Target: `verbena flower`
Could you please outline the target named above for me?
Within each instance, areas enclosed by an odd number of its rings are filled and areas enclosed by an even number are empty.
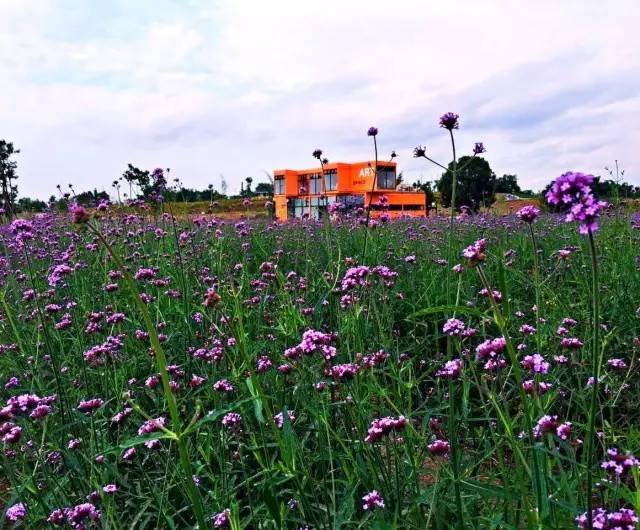
[[[592,518],[593,528],[599,530],[635,530],[639,520],[635,513],[632,509],[622,508],[617,511],[608,511],[600,506],[591,512]],[[575,518],[578,529],[579,528],[583,530],[589,528],[588,513],[586,512]]]
[[[25,518],[27,514],[27,509],[24,503],[20,502],[13,505],[6,510],[6,517],[8,521],[12,522],[16,522]]]
[[[382,509],[385,507],[384,500],[381,494],[377,490],[373,490],[362,497],[363,505],[363,509],[366,511],[371,511],[377,509],[377,508]]]
[[[577,172],[567,172],[556,179],[547,193],[546,197],[549,204],[569,208],[565,218],[566,223],[575,221],[580,223],[579,231],[584,235],[598,230],[598,221],[601,211],[608,205],[603,201],[597,201],[593,195],[591,187],[594,181],[594,176]]]
[[[486,152],[486,148],[485,148],[483,143],[481,142],[476,142],[474,145],[473,149],[473,153],[476,155],[482,154],[482,153]]]
[[[486,251],[487,243],[486,239],[483,238],[478,240],[473,244],[465,248],[462,253],[463,257],[467,258],[472,266],[479,264],[486,260]]]
[[[517,217],[524,222],[531,224],[538,218],[540,213],[540,209],[532,205],[528,205],[521,208],[516,214]]]
[[[378,130],[377,128],[372,126],[368,129],[367,134],[369,136],[373,136],[373,137],[377,136],[378,132]]]
[[[440,127],[444,128],[448,130],[458,129],[459,125],[458,121],[459,119],[459,115],[455,113],[451,112],[447,112],[440,117],[439,121]]]

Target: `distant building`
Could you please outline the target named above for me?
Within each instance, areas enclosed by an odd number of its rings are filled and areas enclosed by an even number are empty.
[[[374,160],[354,163],[332,163],[324,165],[324,171],[321,167],[300,170],[284,169],[274,171],[274,198],[276,219],[283,220],[297,218],[309,218],[318,219],[327,213],[329,206],[336,203],[344,210],[371,207],[371,217],[378,217],[384,212],[393,217],[407,216],[416,217],[424,217],[428,215],[426,194],[421,191],[407,191],[397,189],[396,166],[395,162],[378,162],[376,172]],[[380,207],[380,199],[384,195],[387,199],[385,208]],[[374,179],[377,173],[377,179],[374,187]]]

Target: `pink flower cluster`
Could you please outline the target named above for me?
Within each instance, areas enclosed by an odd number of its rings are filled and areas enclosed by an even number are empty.
[[[563,423],[559,422],[557,414],[553,416],[547,415],[540,417],[535,427],[534,425],[533,432],[535,438],[539,439],[545,434],[555,433],[561,440],[567,440],[571,432],[572,425],[571,422],[565,422]]]
[[[635,530],[639,519],[636,514],[632,509],[623,508],[617,511],[608,511],[601,507],[592,511],[592,528],[600,530]],[[581,529],[585,529],[589,528],[588,514],[585,512],[576,518],[577,527]]]
[[[309,329],[303,333],[302,341],[296,346],[286,349],[284,353],[284,357],[294,360],[299,358],[302,354],[311,355],[316,352],[320,352],[325,359],[328,360],[336,356],[336,348],[330,344],[336,339],[335,333],[325,333],[317,330]]]
[[[396,418],[389,416],[373,420],[369,427],[367,436],[365,437],[364,442],[373,443],[378,441],[388,434],[394,431],[402,431],[406,426],[408,421],[403,415]]]

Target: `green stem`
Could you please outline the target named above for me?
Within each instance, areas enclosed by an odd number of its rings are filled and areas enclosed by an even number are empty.
[[[364,265],[366,257],[367,245],[369,229],[369,225],[371,209],[371,204],[376,183],[377,177],[378,157],[378,153],[376,136],[373,136],[374,143],[375,159],[375,166],[372,185],[370,193],[369,200],[366,210],[365,232],[364,239],[362,256],[361,260],[361,264]]]
[[[595,423],[597,411],[600,373],[601,363],[600,340],[600,304],[599,285],[597,255],[593,233],[589,231],[589,241],[592,271],[592,310],[593,314],[592,331],[592,376],[594,380],[592,387],[591,401],[589,413],[586,443],[587,489],[587,517],[589,530],[593,530],[593,503],[592,499]]]

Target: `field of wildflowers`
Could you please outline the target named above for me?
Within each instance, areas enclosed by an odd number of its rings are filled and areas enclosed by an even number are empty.
[[[513,216],[477,216],[381,221],[356,212],[320,221],[218,220],[210,217],[178,218],[159,202],[152,210],[99,207],[94,213],[75,206],[70,215],[44,214],[32,219],[17,219],[1,228],[0,357],[0,513],[8,528],[229,528],[290,529],[561,528],[634,529],[640,512],[640,414],[637,407],[640,340],[640,218],[607,207],[590,193],[591,176],[569,172],[557,178],[546,200],[568,208],[564,214],[544,214],[529,205]],[[448,112],[440,122],[453,138],[458,116]]]

